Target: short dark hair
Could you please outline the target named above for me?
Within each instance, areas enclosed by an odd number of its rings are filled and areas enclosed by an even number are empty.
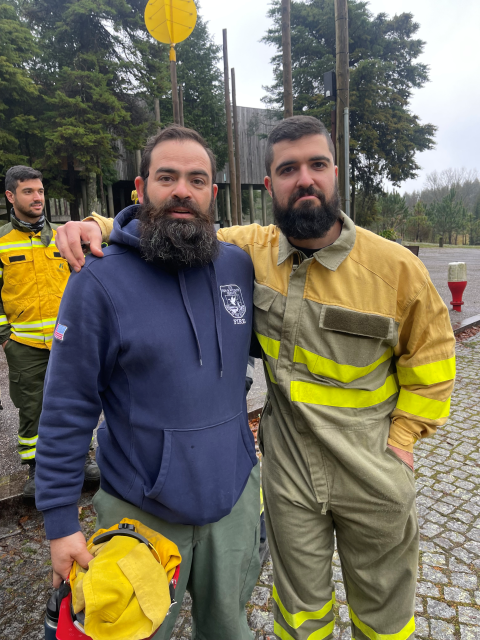
[[[335,149],[329,133],[323,122],[312,116],[302,116],[300,115],[287,118],[283,120],[273,128],[268,137],[265,155],[265,164],[267,175],[271,177],[271,167],[273,160],[273,146],[278,143],[284,140],[295,141],[305,136],[316,135],[323,135],[327,140],[328,148],[335,160]]]
[[[149,138],[143,150],[140,167],[140,175],[145,180],[148,178],[152,152],[155,147],[163,142],[171,140],[193,140],[202,146],[205,150],[210,160],[212,172],[212,182],[215,182],[216,172],[216,160],[212,151],[202,136],[195,130],[178,125],[173,124],[168,126],[157,134]]]
[[[7,172],[5,178],[5,189],[14,193],[19,182],[23,182],[28,180],[37,179],[41,180],[43,183],[43,177],[41,172],[30,167],[21,165],[17,165],[10,168]]]

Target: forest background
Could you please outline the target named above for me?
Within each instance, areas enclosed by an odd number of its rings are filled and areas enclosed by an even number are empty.
[[[104,202],[107,185],[117,182],[114,165],[122,147],[133,152],[159,127],[154,118],[153,98],[159,98],[162,126],[173,121],[167,47],[151,39],[142,20],[146,0],[5,0],[0,0],[0,181],[9,167],[15,164],[29,164],[42,170],[49,197],[68,200],[71,218],[78,219],[79,179],[94,176],[99,200]],[[354,222],[388,237],[420,242],[437,242],[440,236],[448,243],[480,244],[480,184],[476,171],[451,168],[429,175],[422,191],[399,195],[401,183],[417,175],[416,153],[435,147],[435,123],[422,123],[410,108],[412,92],[428,83],[429,67],[417,61],[426,44],[416,36],[419,26],[409,12],[391,17],[384,13],[374,15],[363,0],[349,0],[350,68],[350,172]],[[214,41],[197,2],[199,18],[192,36],[177,46],[178,82],[183,87],[185,125],[196,128],[207,140],[217,156],[218,167],[223,167],[228,156],[221,51]],[[335,67],[334,0],[308,0],[291,3],[291,22],[294,112],[317,116],[329,126],[332,103],[323,96],[323,73]],[[280,1],[274,0],[269,7],[270,26],[263,40],[273,48],[272,65],[275,82],[265,88],[264,103],[274,117],[282,118],[283,88],[282,82]]]

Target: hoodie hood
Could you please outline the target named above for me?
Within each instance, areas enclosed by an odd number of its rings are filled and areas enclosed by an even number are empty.
[[[140,205],[130,205],[121,211],[114,219],[113,230],[110,236],[110,243],[130,246],[136,249],[139,249],[139,222],[137,217]]]

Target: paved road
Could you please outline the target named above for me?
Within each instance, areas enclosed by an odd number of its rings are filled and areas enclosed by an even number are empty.
[[[417,637],[427,640],[479,640],[480,636],[480,506],[480,416],[477,409],[478,395],[478,373],[480,366],[480,333],[472,339],[457,347],[458,377],[452,405],[453,409],[450,421],[437,435],[416,447],[417,504],[421,530],[421,545],[416,609]],[[40,515],[31,508],[22,506],[7,517],[0,513],[0,638],[7,640],[42,640],[44,607],[49,594],[50,563]],[[273,580],[271,562],[266,561],[252,599],[248,606],[250,624],[257,640],[273,639],[273,625],[271,592]],[[350,640],[348,613],[338,557],[335,557],[334,577],[337,602],[335,609],[337,616],[335,636],[341,640]],[[186,597],[172,639],[187,640],[191,637],[190,601]],[[82,525],[86,534],[92,534],[95,516],[91,503],[91,494],[82,497]]]

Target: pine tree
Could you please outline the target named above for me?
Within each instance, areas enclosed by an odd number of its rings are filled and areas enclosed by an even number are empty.
[[[96,0],[95,4],[89,0],[20,0],[22,11],[34,28],[38,41],[42,43],[41,54],[32,66],[32,75],[42,90],[46,105],[41,119],[45,140],[45,153],[37,163],[50,181],[50,191],[71,200],[72,219],[78,217],[78,185],[76,169],[84,176],[94,172],[101,175],[103,166],[109,168],[118,156],[118,139],[130,150],[141,148],[152,127],[153,118],[141,99],[159,83],[158,91],[164,90],[165,72],[165,57],[163,49],[147,34],[143,21],[143,8],[140,2],[123,0]]]
[[[422,87],[428,79],[428,68],[416,60],[423,50],[424,42],[414,37],[419,27],[411,14],[403,14],[389,18],[383,13],[376,16],[371,14],[366,3],[358,0],[348,0],[350,86],[350,165],[353,203],[356,190],[361,190],[363,199],[368,201],[369,195],[382,192],[382,181],[386,179],[397,185],[409,178],[416,177],[419,167],[415,160],[416,153],[433,147],[434,125],[421,124],[418,117],[410,112],[409,103],[414,88]],[[332,104],[323,97],[323,74],[335,68],[335,29],[334,0],[305,0],[291,3],[291,24],[294,112],[318,117],[329,124]],[[269,13],[274,23],[262,40],[276,47],[277,52],[272,59],[275,81],[272,86],[266,87],[268,94],[264,100],[268,105],[281,107],[283,98],[280,1],[274,0]]]
[[[31,31],[18,17],[14,5],[3,1],[0,5],[0,175],[4,175],[10,166],[17,164],[31,164],[33,151],[38,141],[39,131],[38,123],[35,115],[36,103],[39,99],[38,88],[32,80],[27,69],[28,64],[38,53]]]

